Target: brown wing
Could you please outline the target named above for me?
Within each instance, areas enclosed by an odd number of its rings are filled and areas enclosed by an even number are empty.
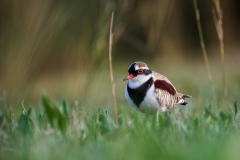
[[[169,109],[173,107],[177,104],[178,100],[178,95],[177,91],[170,81],[164,76],[158,73],[154,72],[153,73],[153,77],[155,86],[155,90],[158,96],[158,100],[160,104],[160,106],[164,107],[164,106],[168,108]]]
[[[158,73],[154,71],[153,72],[153,79],[154,81],[158,79],[160,80],[164,80],[168,83],[172,85],[175,90],[176,90],[173,85],[169,80],[168,78],[163,75]]]

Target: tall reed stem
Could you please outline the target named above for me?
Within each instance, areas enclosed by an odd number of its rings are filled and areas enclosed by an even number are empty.
[[[216,96],[215,91],[214,84],[212,76],[211,69],[209,63],[207,52],[205,46],[202,30],[200,19],[200,14],[197,3],[197,0],[193,0],[195,12],[196,14],[196,18],[198,30],[200,40],[200,44],[201,46],[204,59],[207,71],[208,77],[209,80],[211,84],[211,88],[213,97],[214,104],[217,105]]]
[[[112,12],[110,26],[109,44],[109,61],[110,73],[111,85],[112,89],[112,93],[114,104],[115,120],[116,125],[118,126],[118,122],[117,107],[116,102],[115,89],[115,85],[113,76],[112,61],[112,46],[113,36],[112,29],[114,16],[114,12]]]
[[[227,95],[227,90],[226,81],[225,70],[225,66],[224,45],[223,39],[224,35],[223,31],[222,22],[223,17],[222,10],[220,5],[220,1],[218,0],[213,0],[214,6],[215,4],[215,10],[214,8],[212,9],[213,15],[214,20],[217,33],[219,41],[220,47],[221,63],[222,79],[223,86],[224,90],[224,98],[226,101]]]

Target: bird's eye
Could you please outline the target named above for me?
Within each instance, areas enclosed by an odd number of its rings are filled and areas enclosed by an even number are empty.
[[[143,73],[143,69],[139,69],[137,72],[139,73],[137,74],[142,74]]]

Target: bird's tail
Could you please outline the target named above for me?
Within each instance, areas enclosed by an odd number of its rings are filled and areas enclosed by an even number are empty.
[[[186,98],[191,98],[192,96],[184,94],[178,93],[178,104],[183,105],[187,105],[188,104],[185,99]]]

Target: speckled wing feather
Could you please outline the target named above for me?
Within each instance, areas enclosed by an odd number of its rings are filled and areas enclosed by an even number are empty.
[[[167,107],[165,108],[169,109],[173,107],[178,104],[180,97],[178,95],[177,91],[170,81],[164,76],[158,73],[153,71],[153,78],[155,86],[155,92],[156,90],[158,100],[161,107]]]

